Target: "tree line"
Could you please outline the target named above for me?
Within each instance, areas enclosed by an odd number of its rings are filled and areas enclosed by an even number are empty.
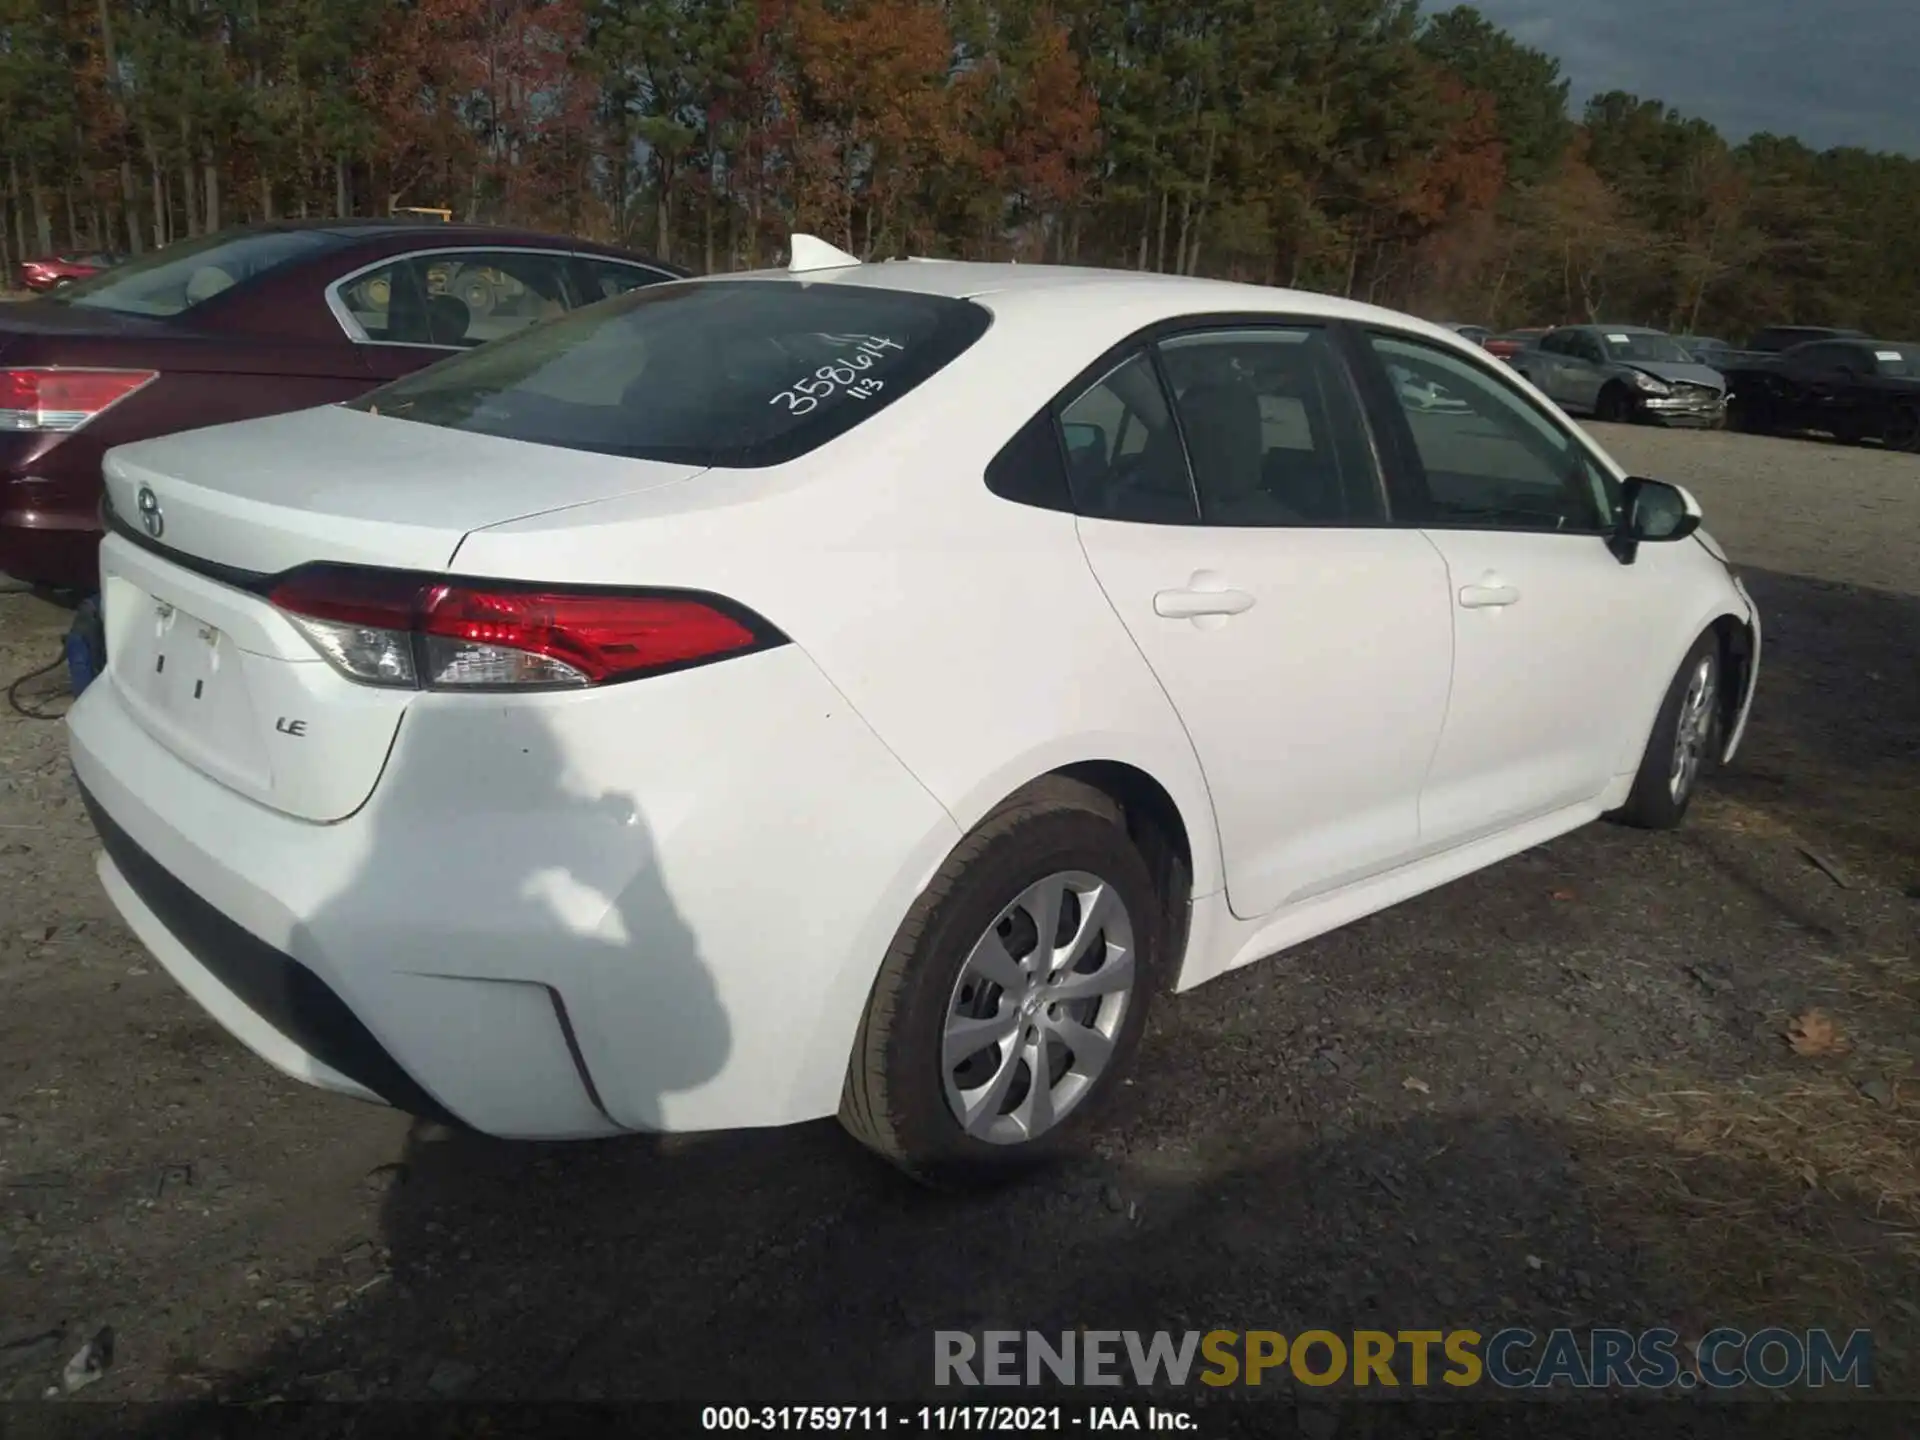
[[[1495,326],[1605,319],[1738,337],[1766,322],[1847,324],[1892,338],[1920,334],[1920,159],[1758,135],[1738,144],[1658,100],[1609,92],[1576,109],[1557,63],[1464,6],[1431,16],[1409,0],[544,0],[0,0],[0,262],[65,248],[140,252],[245,221],[428,208],[617,240],[707,272],[770,263],[796,228],[868,257],[906,253],[1109,265],[1293,285]]]

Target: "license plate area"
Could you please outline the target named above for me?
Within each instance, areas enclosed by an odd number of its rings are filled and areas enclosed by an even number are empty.
[[[171,603],[148,596],[154,638],[149,689],[149,700],[170,714],[184,716],[196,710],[209,711],[218,704],[218,696],[208,699],[208,684],[219,684],[223,663],[221,631]]]
[[[109,602],[120,614],[110,614],[109,665],[122,694],[145,727],[172,750],[207,772],[242,785],[265,784],[269,776],[249,693],[248,670],[251,659],[220,627],[169,601],[116,578],[117,593]]]

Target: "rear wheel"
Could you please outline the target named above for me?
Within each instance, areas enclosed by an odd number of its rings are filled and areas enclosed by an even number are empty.
[[[861,1142],[926,1184],[953,1186],[987,1183],[1023,1171],[1057,1154],[1112,1090],[1132,1059],[1159,976],[1166,908],[1116,806],[1106,795],[1075,782],[1052,779],[1025,790],[984,822],[949,858],[907,918],[880,970],[852,1054],[841,1110],[842,1124]]]
[[[1615,817],[1628,824],[1647,829],[1670,829],[1681,824],[1702,775],[1711,768],[1718,746],[1722,712],[1720,700],[1723,670],[1718,639],[1710,630],[1698,639],[1669,685],[1629,798]]]

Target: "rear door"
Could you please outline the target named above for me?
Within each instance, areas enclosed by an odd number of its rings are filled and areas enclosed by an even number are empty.
[[[1387,528],[1378,477],[1344,364],[1323,327],[1271,324],[1186,332],[1134,352],[1061,409],[1084,550],[1104,591],[1181,715],[1205,772],[1219,824],[1231,909],[1250,919],[1391,867],[1418,847],[1420,785],[1439,735],[1451,668],[1445,565],[1419,532]]]
[[[1434,414],[1401,407],[1390,388],[1376,381],[1370,392],[1385,435],[1396,514],[1420,529],[1446,560],[1454,660],[1445,723],[1419,805],[1424,848],[1454,846],[1593,798],[1610,782],[1632,718],[1644,705],[1643,637],[1668,633],[1663,606],[1669,595],[1658,564],[1621,565],[1606,544],[1618,488],[1569,427],[1487,368],[1421,338],[1374,331],[1366,345],[1382,364],[1426,374],[1465,401],[1464,414]]]
[[[1831,429],[1842,410],[1841,390],[1852,385],[1853,360],[1850,347],[1840,343],[1820,341],[1797,346],[1783,354],[1780,364],[1783,380],[1784,416],[1792,425],[1823,429]]]
[[[1573,331],[1568,334],[1568,350],[1563,367],[1563,407],[1583,413],[1594,413],[1598,407],[1600,394],[1606,383],[1606,352],[1599,337],[1588,331]]]

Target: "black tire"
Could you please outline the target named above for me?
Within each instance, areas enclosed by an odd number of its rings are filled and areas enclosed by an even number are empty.
[[[1893,411],[1889,416],[1882,431],[1882,443],[1886,449],[1907,452],[1920,451],[1920,410],[1912,407],[1903,407]]]
[[[1152,997],[1160,988],[1168,935],[1166,905],[1116,803],[1101,791],[1055,776],[1025,788],[989,816],[952,853],[905,919],[879,971],[851,1056],[839,1119],[854,1138],[922,1183],[939,1188],[971,1187],[1008,1180],[1060,1155],[1120,1082],[1138,1045]],[[1133,929],[1135,978],[1105,1066],[1058,1124],[1029,1141],[997,1144],[968,1134],[949,1106],[942,1067],[944,1034],[950,1006],[973,946],[1027,887],[1061,871],[1087,871],[1113,887]]]
[[[1598,398],[1595,418],[1600,422],[1621,424],[1630,423],[1632,419],[1632,408],[1625,389],[1617,384],[1609,384],[1603,389]]]
[[[1717,636],[1709,630],[1696,641],[1668,687],[1627,802],[1612,817],[1621,822],[1638,828],[1659,830],[1675,828],[1682,822],[1703,777],[1715,767],[1721,738],[1722,718],[1721,690],[1724,683],[1725,666]],[[1709,667],[1699,759],[1694,771],[1676,796],[1673,780],[1679,729],[1697,672],[1703,664]]]

